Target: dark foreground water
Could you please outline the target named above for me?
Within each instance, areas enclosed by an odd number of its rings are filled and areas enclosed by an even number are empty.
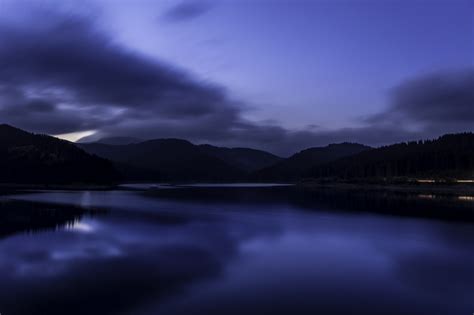
[[[474,312],[474,200],[471,196],[447,197],[428,195],[323,190],[304,192],[292,187],[196,187],[157,190],[152,192],[124,191],[33,192],[0,196],[0,311],[1,315],[110,314],[203,314],[207,315],[280,314],[424,314],[469,315]]]

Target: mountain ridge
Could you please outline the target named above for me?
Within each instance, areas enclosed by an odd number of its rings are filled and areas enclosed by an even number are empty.
[[[119,178],[118,173],[122,175],[121,180],[204,181],[267,181],[293,182],[308,178],[332,178],[336,179],[412,177],[449,178],[474,178],[474,134],[470,132],[444,135],[436,139],[405,142],[374,148],[361,144],[346,142],[305,149],[285,159],[264,151],[250,148],[228,148],[204,144],[196,145],[187,140],[174,138],[154,139],[136,143],[115,145],[99,143],[73,143],[46,135],[30,133],[7,124],[0,124],[0,183],[47,183],[110,182]]]
[[[261,150],[246,148],[233,148],[219,147],[207,144],[196,145],[187,140],[175,138],[150,139],[139,143],[124,145],[111,145],[100,143],[78,143],[77,145],[89,152],[115,162],[118,167],[125,173],[127,177],[153,179],[175,180],[244,180],[247,174],[255,170],[280,161],[280,157]],[[185,170],[190,173],[187,176]]]
[[[447,134],[431,140],[424,140],[405,142],[379,147],[314,168],[307,173],[307,177],[318,178],[331,177],[347,179],[362,178],[389,178],[410,176],[419,177],[440,177],[445,178],[466,176],[474,179],[474,135],[471,131],[466,133]]]
[[[96,143],[88,144],[77,144],[87,152],[92,153],[120,164],[122,168],[125,172],[129,172],[133,168],[143,174],[152,171],[155,175],[145,179],[166,180],[229,180],[240,177],[240,171],[217,158],[209,156],[199,151],[197,147],[187,140],[168,138],[166,139],[159,139],[149,140],[135,144],[123,145],[109,145]]]
[[[0,183],[52,183],[56,184],[63,183],[108,183],[116,180],[116,173],[109,161],[87,153],[70,142],[46,135],[31,133],[6,124],[0,124]]]
[[[305,149],[274,165],[260,170],[253,174],[253,178],[258,180],[269,181],[275,180],[278,181],[292,181],[300,179],[309,170],[316,165],[330,162],[346,156],[356,154],[365,150],[370,150],[369,146],[356,143],[344,142],[342,143],[330,144],[323,147],[314,147]]]

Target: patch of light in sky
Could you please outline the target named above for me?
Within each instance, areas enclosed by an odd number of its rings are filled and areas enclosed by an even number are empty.
[[[90,136],[95,134],[98,131],[94,130],[86,130],[88,131],[84,131],[68,133],[63,134],[53,135],[54,137],[69,141],[74,142],[75,142],[84,137]]]

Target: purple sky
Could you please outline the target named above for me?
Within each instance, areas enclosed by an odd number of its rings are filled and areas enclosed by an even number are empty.
[[[96,136],[178,137],[201,143],[262,148],[284,155],[306,147],[342,141],[357,141],[375,146],[396,141],[438,136],[446,132],[471,131],[474,120],[474,7],[471,0],[417,1],[410,0],[334,1],[243,1],[188,0],[182,1],[91,1],[83,2],[47,1],[37,2],[0,0],[0,120],[32,131],[53,134],[87,132]]]

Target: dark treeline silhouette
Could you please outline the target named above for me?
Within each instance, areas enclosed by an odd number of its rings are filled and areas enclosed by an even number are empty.
[[[91,155],[69,142],[45,135],[38,135],[26,132],[8,125],[0,125],[0,183],[35,184],[62,184],[85,183],[108,183],[117,179],[117,175],[111,163],[104,159]]]
[[[293,182],[308,178],[325,179],[371,179],[413,177],[448,178],[474,178],[474,136],[471,132],[444,136],[438,139],[395,144],[375,149],[361,144],[353,143],[332,144],[327,146],[306,149],[286,159],[283,159],[263,151],[241,148],[230,149],[206,145],[195,145],[185,140],[173,139],[157,139],[129,145],[110,145],[98,143],[80,144],[86,151],[114,161],[126,180],[168,180],[255,181],[266,181]]]
[[[306,175],[313,178],[341,178],[345,179],[366,178],[424,177],[435,178],[474,178],[474,134],[470,133],[445,135],[435,140],[430,140],[401,143],[370,150],[313,168]]]
[[[48,230],[55,230],[65,226],[72,225],[80,220],[84,215],[90,211],[80,207],[66,206],[38,203],[23,201],[2,201],[0,204],[0,238],[4,238],[15,234],[24,233],[33,233]]]
[[[466,133],[446,135],[434,140],[401,143],[374,149],[364,145],[353,143],[332,144],[324,147],[306,149],[286,159],[281,158],[265,151],[245,148],[226,148],[207,145],[195,145],[188,141],[179,139],[159,139],[121,145],[98,143],[75,144],[49,136],[32,134],[7,125],[0,125],[0,183],[57,184],[96,183],[111,183],[119,181],[268,181],[293,182],[309,178],[330,180],[375,179],[432,178],[457,179],[467,179],[474,178],[474,134]]]

